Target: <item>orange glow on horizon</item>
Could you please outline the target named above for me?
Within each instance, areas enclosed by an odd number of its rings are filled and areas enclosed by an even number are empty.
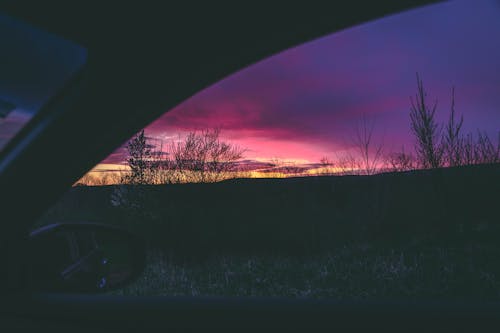
[[[262,162],[267,163],[281,163],[281,166],[277,165],[267,168],[261,168],[245,171],[232,171],[226,179],[241,178],[279,178],[302,177],[334,175],[341,175],[358,170],[353,168],[343,168],[335,166],[326,166],[311,167],[298,172],[289,172],[273,171],[274,168],[287,167],[295,167],[299,168],[309,162],[304,160],[280,160],[258,159]],[[115,185],[123,183],[122,179],[127,174],[130,169],[127,165],[117,164],[101,163],[89,171],[72,186],[82,185],[93,186]]]

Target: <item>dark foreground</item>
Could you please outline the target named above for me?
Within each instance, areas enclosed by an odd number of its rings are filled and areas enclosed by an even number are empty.
[[[200,262],[177,262],[164,253],[150,253],[149,262],[142,278],[132,285],[114,294],[123,295],[204,296],[252,296],[303,297],[345,299],[370,299],[481,300],[498,300],[500,296],[500,266],[498,262],[500,251],[490,252],[485,249],[430,248],[416,253],[411,253],[400,251],[382,251],[368,247],[353,246],[344,248],[336,252],[307,257],[223,255],[211,257]]]
[[[366,176],[281,179],[236,180],[214,184],[200,184],[149,186],[78,187],[71,190],[39,223],[80,221],[102,222],[125,226],[144,236],[149,246],[148,265],[142,278],[133,285],[114,293],[128,295],[248,296],[272,296],[350,299],[463,299],[496,300],[500,299],[500,222],[498,211],[498,199],[500,191],[500,165]]]

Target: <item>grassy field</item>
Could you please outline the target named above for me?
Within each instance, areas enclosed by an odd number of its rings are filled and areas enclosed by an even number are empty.
[[[498,207],[500,190],[500,165],[493,165],[364,176],[294,178],[286,179],[241,179],[212,184],[187,184],[156,186],[127,186],[75,187],[39,221],[38,225],[57,222],[100,222],[126,227],[143,236],[148,244],[148,264],[142,277],[132,285],[114,293],[126,295],[189,295],[323,297],[365,299],[369,298],[482,299],[498,299],[500,295],[500,224]]]
[[[497,262],[500,251],[477,247],[466,248],[438,247],[423,249],[416,252],[378,249],[365,245],[354,245],[335,252],[303,257],[275,255],[215,255],[200,261],[180,261],[163,252],[153,252],[149,254],[147,267],[142,277],[136,282],[122,290],[112,293],[118,295],[218,296],[304,297],[346,299],[395,299],[498,300],[500,293],[500,268]]]

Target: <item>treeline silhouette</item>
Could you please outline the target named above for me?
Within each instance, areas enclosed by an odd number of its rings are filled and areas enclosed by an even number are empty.
[[[415,142],[413,153],[403,150],[384,155],[382,144],[374,142],[374,124],[364,117],[355,131],[353,142],[357,148],[358,155],[345,155],[333,162],[327,158],[321,160],[321,174],[352,175],[357,177],[327,177],[265,180],[261,179],[225,181],[217,184],[205,185],[198,183],[214,183],[238,177],[238,163],[246,150],[220,139],[220,129],[192,132],[165,147],[162,143],[154,145],[142,130],[127,144],[129,172],[122,173],[119,185],[102,189],[108,197],[101,197],[98,190],[79,188],[76,193],[92,193],[99,197],[97,201],[83,194],[82,202],[90,201],[86,211],[97,210],[97,218],[116,221],[140,232],[155,246],[167,246],[172,250],[188,253],[189,249],[220,250],[236,249],[257,250],[297,249],[301,253],[323,249],[353,240],[360,241],[365,237],[387,239],[409,238],[440,233],[442,240],[466,228],[475,228],[482,223],[496,228],[495,200],[500,192],[500,141],[495,145],[485,132],[478,131],[477,137],[462,132],[463,116],[457,117],[455,109],[455,94],[452,88],[450,113],[446,123],[440,124],[436,121],[437,101],[430,105],[421,78],[417,75],[417,94],[411,99],[410,126]],[[275,173],[299,174],[305,171],[293,165],[284,165],[277,159],[272,161],[270,170]],[[64,216],[69,210],[59,203],[58,207]],[[68,199],[67,207],[74,207],[73,199]],[[167,183],[170,186],[150,186]],[[85,213],[79,212],[78,217],[84,217]]]
[[[210,253],[227,252],[304,254],[336,249],[357,241],[389,248],[398,244],[419,247],[432,242],[440,243],[481,242],[488,238],[495,244],[500,232],[496,200],[500,189],[500,164],[491,164],[441,169],[418,170],[410,173],[387,173],[368,176],[335,176],[276,179],[234,179],[211,184],[173,184],[169,186],[133,185],[86,187],[75,187],[39,223],[58,221],[87,221],[111,223],[130,228],[147,239],[151,247],[183,255],[202,256]],[[133,193],[134,202],[111,200],[119,189]]]
[[[355,136],[351,143],[357,154],[347,153],[338,157],[335,161],[325,156],[321,161],[326,174],[334,173],[359,175],[360,174],[370,175],[375,173],[393,171],[399,172],[420,169],[431,169],[481,164],[500,163],[500,130],[496,140],[491,138],[486,131],[477,129],[476,133],[464,133],[463,129],[464,115],[457,116],[455,109],[455,88],[452,88],[450,109],[448,119],[445,123],[439,123],[436,118],[437,100],[429,105],[429,98],[420,77],[417,72],[417,94],[410,99],[410,129],[414,142],[413,151],[405,150],[404,146],[398,151],[383,154],[384,148],[381,143],[375,144],[373,140],[374,130],[374,121],[368,121],[364,115],[361,122],[355,129]]]
[[[400,151],[386,152],[383,144],[374,140],[375,131],[375,122],[364,115],[353,130],[353,135],[348,142],[353,151],[336,154],[336,158],[324,157],[319,161],[320,168],[314,172],[293,163],[272,159],[269,163],[274,167],[261,171],[260,176],[281,177],[315,175],[370,175],[382,172],[395,172],[494,163],[500,163],[500,130],[496,141],[485,131],[477,129],[476,133],[465,133],[463,129],[464,115],[458,116],[455,109],[455,89],[452,87],[450,111],[446,123],[439,123],[436,118],[437,100],[431,103],[418,72],[417,74],[417,94],[410,98],[409,129],[414,141],[413,149],[406,149],[403,145]],[[166,143],[161,140],[146,136],[144,129],[133,137],[126,146],[128,171],[103,173],[99,176],[88,174],[78,181],[76,185],[139,184],[210,183],[232,178],[247,178],[252,174],[247,170],[240,170],[238,162],[243,159],[246,149],[222,139],[220,127],[189,132],[185,137]]]
[[[129,228],[146,240],[150,261],[145,275],[130,293],[145,294],[158,287],[162,293],[178,293],[181,284],[192,288],[198,280],[200,290],[214,285],[213,276],[221,273],[220,293],[225,294],[234,279],[235,295],[239,295],[245,280],[261,279],[267,269],[267,291],[262,285],[247,287],[267,295],[273,295],[279,275],[286,281],[293,275],[301,285],[308,271],[320,283],[306,289],[323,296],[320,286],[338,291],[347,295],[364,295],[371,285],[373,293],[382,297],[403,295],[416,296],[455,295],[493,298],[498,296],[500,221],[498,217],[498,195],[500,191],[500,138],[497,144],[483,131],[463,133],[464,118],[455,113],[455,89],[446,123],[436,121],[437,103],[430,104],[421,79],[417,74],[417,92],[410,102],[409,123],[415,146],[386,154],[383,144],[375,141],[375,123],[364,116],[354,130],[351,142],[355,152],[322,159],[316,177],[278,178],[286,176],[306,174],[304,168],[275,159],[268,164],[271,179],[247,179],[238,166],[245,150],[221,139],[219,129],[195,131],[167,145],[140,132],[127,145],[129,171],[113,174],[116,186],[75,186],[38,221],[37,226],[57,222],[99,222]],[[241,268],[228,266],[228,262],[241,262]],[[95,181],[105,185],[107,181],[97,177]],[[211,274],[213,279],[208,282],[202,279]],[[340,296],[336,291],[326,295]],[[284,285],[283,290],[296,290]],[[266,264],[271,257],[272,265]]]

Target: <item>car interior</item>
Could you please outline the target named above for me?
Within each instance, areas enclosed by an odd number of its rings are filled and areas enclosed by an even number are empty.
[[[305,2],[297,4],[216,3],[98,2],[79,1],[1,1],[0,6],[0,43],[5,46],[0,52],[0,121],[18,107],[33,110],[29,115],[21,114],[22,124],[9,139],[0,138],[0,218],[2,225],[0,245],[3,262],[1,273],[0,329],[5,332],[24,330],[117,332],[161,329],[174,331],[223,330],[255,331],[336,329],[356,331],[375,330],[437,330],[476,329],[500,322],[500,306],[498,302],[395,301],[389,300],[367,301],[297,298],[202,296],[119,296],[107,293],[131,283],[139,277],[145,266],[145,253],[143,241],[127,230],[96,223],[66,223],[59,221],[33,231],[32,225],[86,173],[135,134],[163,114],[202,90],[240,70],[287,49],[369,21],[442,2],[437,0],[363,1],[338,1],[320,5]],[[43,261],[48,256],[58,259],[51,266]]]

